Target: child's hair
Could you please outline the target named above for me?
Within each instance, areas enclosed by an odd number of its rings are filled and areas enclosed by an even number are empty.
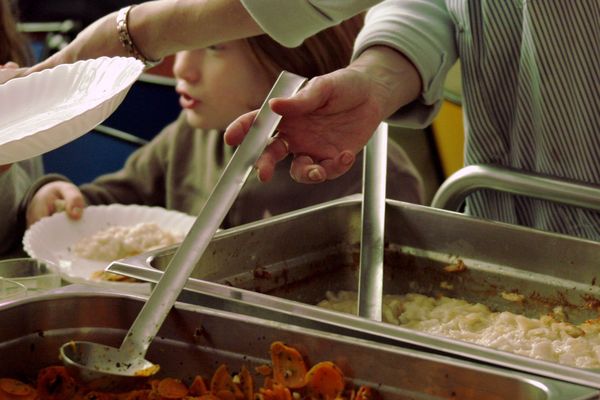
[[[286,48],[266,35],[262,35],[245,39],[249,45],[252,52],[257,59],[274,78],[283,70],[309,78],[325,74],[347,66],[351,58],[354,41],[364,22],[364,14],[360,14],[337,25],[322,31],[308,38],[299,46],[295,48]]]
[[[0,65],[12,60],[22,66],[29,65],[32,60],[32,52],[26,37],[18,31],[11,0],[0,0]]]

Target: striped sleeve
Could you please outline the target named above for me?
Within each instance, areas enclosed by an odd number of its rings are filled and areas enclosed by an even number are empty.
[[[383,45],[396,49],[413,62],[422,77],[423,88],[420,98],[415,102],[404,107],[392,116],[389,122],[412,128],[419,128],[429,125],[441,104],[444,82],[448,71],[457,59],[453,24],[443,0],[387,0],[372,8],[367,14],[365,27],[357,39],[354,58],[367,48],[376,45]]]

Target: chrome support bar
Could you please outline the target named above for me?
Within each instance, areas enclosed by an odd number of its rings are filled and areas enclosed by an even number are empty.
[[[363,162],[363,187],[362,218],[358,298],[358,315],[376,321],[381,321],[383,286],[384,231],[386,186],[387,151],[388,129],[387,124],[381,123],[366,146]]]
[[[519,172],[495,166],[485,165],[473,165],[461,169],[452,175],[440,186],[431,203],[431,207],[455,211],[459,210],[466,197],[477,190],[489,189],[551,201],[573,206],[596,210],[600,210],[600,188],[589,185],[551,178],[524,172]]]

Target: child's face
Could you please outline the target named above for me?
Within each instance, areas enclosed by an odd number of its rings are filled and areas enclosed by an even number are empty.
[[[185,111],[188,123],[194,127],[208,129],[225,129],[235,118],[244,113],[259,108],[272,85],[273,81],[251,54],[250,50],[246,42],[242,40],[235,40],[204,49],[189,51],[181,51],[176,54],[173,70],[177,82],[176,89],[180,96],[180,104]]]

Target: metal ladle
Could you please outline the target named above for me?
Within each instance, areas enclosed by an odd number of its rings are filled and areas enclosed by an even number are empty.
[[[299,89],[306,79],[284,71],[280,75],[260,109],[246,137],[231,159],[201,212],[128,332],[119,349],[91,342],[77,341],[68,342],[60,348],[60,358],[73,376],[96,389],[109,389],[130,386],[159,371],[157,366],[144,358],[150,345],[216,231],[222,222],[236,198],[252,168],[277,126],[281,117],[271,111],[268,102],[273,97],[290,97]]]

